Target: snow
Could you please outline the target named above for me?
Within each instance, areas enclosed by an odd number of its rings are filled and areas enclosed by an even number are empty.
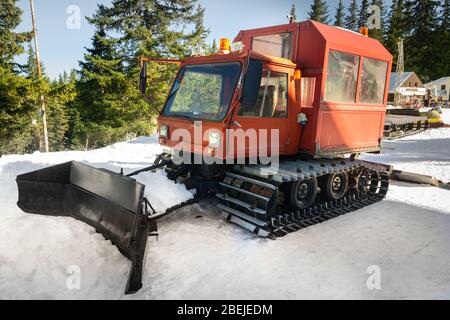
[[[164,212],[169,208],[191,199],[195,196],[190,192],[182,184],[178,184],[168,179],[165,173],[161,171],[153,173],[142,173],[135,177],[136,180],[146,186],[145,195],[156,211],[160,212]]]
[[[444,123],[449,124],[450,126],[450,109],[443,109],[443,115],[442,113],[441,117]]]
[[[448,134],[449,128],[440,128],[438,129],[428,130],[420,134],[392,141],[383,141],[383,155],[366,155],[362,158],[367,160],[394,165],[395,169],[434,176],[438,179],[446,182],[450,182],[450,171],[448,166],[450,157],[450,140]],[[450,124],[450,109],[444,109],[442,118],[445,123]]]
[[[393,182],[387,197],[384,201],[276,240],[259,239],[237,226],[224,222],[213,200],[178,210],[159,222],[159,239],[149,238],[146,252],[143,290],[132,296],[123,295],[130,264],[113,245],[87,225],[73,219],[27,215],[16,207],[17,191],[14,179],[19,174],[71,160],[81,161],[94,166],[127,173],[149,165],[161,151],[154,136],[121,143],[96,151],[2,156],[0,162],[0,299],[246,299],[370,299],[405,298],[450,299],[450,202],[449,191],[433,187]],[[450,128],[431,130],[395,141],[385,141],[382,155],[363,155],[365,159],[393,164],[398,169],[433,175],[444,181],[450,181]],[[168,180],[162,172],[140,174],[137,179],[146,185],[146,194],[159,211],[193,197],[184,187]],[[369,276],[367,268],[374,265],[381,269],[381,290],[369,290],[366,283]],[[81,289],[69,290],[67,284],[70,279],[70,266],[78,266],[81,272]],[[450,119],[450,110],[444,110],[446,119]]]

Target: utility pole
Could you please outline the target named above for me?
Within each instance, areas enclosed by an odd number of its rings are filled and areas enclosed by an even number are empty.
[[[37,76],[39,81],[41,78],[41,68],[39,54],[39,50],[37,36],[37,32],[35,19],[35,15],[34,4],[33,0],[30,0],[30,5],[32,20],[32,25],[34,41],[36,58],[37,68]],[[47,126],[46,109],[45,104],[45,100],[43,94],[40,95],[41,109],[42,119],[43,123],[44,137],[44,144],[45,152],[49,153],[49,146]]]
[[[398,44],[398,56],[396,68],[396,89],[394,101],[394,106],[399,106],[401,102],[401,94],[398,90],[400,89],[402,78],[404,71],[404,51],[403,40],[404,39],[400,38]]]

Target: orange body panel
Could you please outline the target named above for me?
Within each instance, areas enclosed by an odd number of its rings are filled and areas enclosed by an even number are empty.
[[[316,152],[320,155],[326,155],[351,151],[356,153],[360,151],[377,151],[379,148],[381,135],[383,134],[385,109],[382,107],[371,107],[373,106],[352,108],[351,106],[332,106],[324,104],[320,107],[317,129],[317,141]]]
[[[244,152],[247,158],[257,146],[253,145],[238,146],[236,150],[229,150],[226,129],[237,129],[236,122],[244,129],[279,129],[279,147],[280,155],[295,155],[299,153],[306,153],[317,157],[379,150],[383,131],[389,81],[392,64],[392,56],[378,41],[353,32],[310,21],[304,22],[251,30],[241,31],[234,41],[243,41],[247,51],[242,53],[189,58],[182,62],[182,66],[186,64],[196,64],[212,62],[240,61],[244,66],[249,53],[253,58],[263,60],[267,69],[289,74],[288,97],[288,118],[263,118],[238,116],[239,104],[236,100],[240,86],[236,91],[228,114],[222,122],[213,122],[203,121],[203,133],[209,129],[218,129],[222,134],[222,143],[223,151],[219,152],[218,158],[235,158],[243,152],[238,149],[245,148]],[[325,95],[328,61],[328,55],[330,50],[357,55],[360,62],[357,79],[356,98],[354,103],[337,103],[325,101]],[[364,104],[359,101],[363,58],[371,58],[388,63],[383,101],[379,104]],[[261,55],[252,51],[252,40],[254,36],[275,34],[283,32],[293,32],[293,47],[291,60]],[[161,116],[159,120],[160,124],[168,125],[170,129],[183,128],[193,133],[194,129],[193,121],[184,119]],[[191,148],[198,154],[208,147],[208,142],[204,139],[201,144],[191,142]],[[297,121],[299,113],[304,113],[309,121],[303,128]],[[303,80],[295,80],[293,76],[296,69],[301,69]],[[173,149],[179,142],[166,140],[165,144]]]

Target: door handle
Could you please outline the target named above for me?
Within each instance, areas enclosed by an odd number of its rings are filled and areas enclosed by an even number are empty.
[[[238,127],[238,128],[242,128],[242,126],[239,122],[235,120],[235,121],[232,122],[232,125]]]

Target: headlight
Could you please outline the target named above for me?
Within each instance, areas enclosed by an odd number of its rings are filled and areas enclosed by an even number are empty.
[[[167,125],[160,125],[160,130],[159,128],[160,135],[161,137],[168,138],[169,129]]]
[[[216,148],[220,147],[221,141],[221,133],[217,132],[209,132],[209,146],[212,147]]]

